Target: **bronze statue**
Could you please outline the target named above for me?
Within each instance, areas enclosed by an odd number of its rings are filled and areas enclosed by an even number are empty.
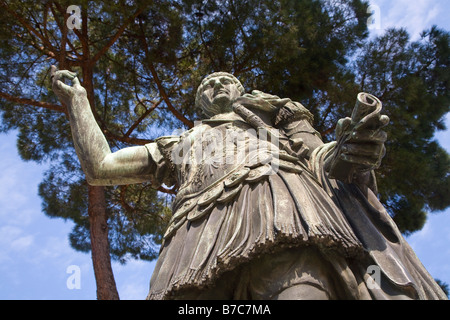
[[[196,104],[202,111],[203,119],[191,129],[179,135],[161,137],[148,145],[128,148],[112,153],[92,114],[85,92],[74,73],[53,69],[53,90],[68,107],[75,147],[89,185],[116,185],[151,181],[154,186],[179,184],[179,190],[172,206],[173,213],[151,281],[148,299],[446,299],[445,295],[417,258],[377,198],[376,183],[373,172],[380,164],[385,152],[386,133],[381,129],[389,123],[388,117],[381,114],[381,102],[374,96],[364,93],[359,94],[352,117],[339,120],[336,132],[337,142],[324,144],[313,126],[313,115],[300,103],[258,91],[246,95],[240,82],[233,75],[222,72],[214,73],[203,80],[197,92]],[[62,83],[63,77],[72,80],[72,86]]]

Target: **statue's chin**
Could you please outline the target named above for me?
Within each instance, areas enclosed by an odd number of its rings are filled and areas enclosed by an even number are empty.
[[[213,102],[214,110],[219,113],[226,113],[232,111],[232,105],[230,100],[228,96],[221,98],[223,97],[218,96]]]
[[[226,109],[229,105],[230,107],[231,103],[230,98],[228,94],[220,94],[213,98],[213,104],[214,104],[220,107],[220,109]]]

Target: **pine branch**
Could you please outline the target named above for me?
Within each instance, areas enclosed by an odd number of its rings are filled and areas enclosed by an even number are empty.
[[[143,28],[141,20],[139,20],[139,25],[142,33],[140,38],[143,44],[144,49],[146,57],[148,68],[149,68],[154,80],[156,83],[159,91],[161,95],[169,110],[173,113],[176,118],[184,123],[188,128],[192,128],[194,125],[194,123],[188,119],[180,112],[173,106],[162,83],[152,62],[150,58],[150,54],[148,49],[148,45]]]
[[[142,8],[137,10],[134,14],[127,19],[123,25],[119,28],[115,34],[105,46],[97,52],[90,62],[92,65],[96,63],[108,50],[117,40],[122,34],[125,30],[128,25],[140,14],[141,14],[143,10]]]
[[[5,99],[6,100],[17,103],[25,105],[41,107],[47,109],[63,113],[67,115],[68,115],[67,111],[63,106],[35,100],[34,99],[22,98],[13,96],[3,92],[0,92],[0,97]]]
[[[103,132],[104,134],[108,139],[122,142],[134,145],[143,145],[154,142],[153,141],[153,140],[137,138],[133,137],[129,137],[122,135],[118,135],[104,128]]]
[[[63,23],[62,25],[60,22],[54,9],[52,5],[49,6],[49,7],[51,11],[57,25],[60,30],[61,34],[65,35],[65,40],[66,42],[72,50],[75,56],[70,57],[74,58],[78,61],[82,58],[72,43],[67,37],[67,26]],[[62,16],[64,16],[64,21],[66,21],[66,17],[68,17],[68,14],[63,11],[60,10],[62,10],[61,6],[57,3],[53,3],[56,7]],[[47,32],[46,20],[44,20],[44,31]],[[45,18],[47,15],[47,9],[45,12]],[[81,57],[79,58],[75,58],[77,57]],[[66,59],[66,57],[63,58]],[[65,47],[64,50],[65,52]]]
[[[125,137],[129,137],[131,134],[144,119],[163,101],[161,100],[159,100],[159,101],[153,104],[152,107],[148,108],[139,118],[129,129],[125,134]],[[145,106],[141,100],[139,98],[139,104],[143,105],[145,108]]]
[[[43,45],[49,49],[49,53],[53,54],[54,57],[56,50],[47,38],[46,38],[28,23],[24,18],[14,11],[9,8],[10,7],[3,2],[2,1],[1,6],[8,12],[16,18],[20,23],[22,25],[27,29],[31,36],[32,35],[33,35],[38,38],[42,41]]]

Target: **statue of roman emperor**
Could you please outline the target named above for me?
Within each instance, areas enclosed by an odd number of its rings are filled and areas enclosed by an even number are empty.
[[[390,118],[381,114],[381,102],[370,94],[360,93],[351,117],[341,119],[337,124],[336,141],[324,144],[319,133],[313,127],[313,115],[300,103],[256,90],[246,94],[242,85],[232,74],[221,72],[211,74],[202,81],[196,94],[196,106],[201,110],[202,118],[193,128],[178,135],[160,137],[150,144],[126,148],[113,153],[94,118],[84,89],[73,72],[52,68],[53,91],[68,108],[75,148],[89,184],[103,186],[151,182],[154,187],[178,185],[179,190],[172,204],[172,215],[150,283],[149,299],[446,299],[445,295],[418,259],[378,199],[374,172],[380,165],[385,152],[386,134],[383,130]],[[72,86],[63,83],[63,78],[72,80]]]

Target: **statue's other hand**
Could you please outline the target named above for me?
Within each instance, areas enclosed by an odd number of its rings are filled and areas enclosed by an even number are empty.
[[[62,102],[67,105],[71,105],[72,98],[78,94],[86,94],[86,90],[81,86],[76,73],[66,70],[58,70],[55,66],[51,65],[51,72],[52,88],[53,90],[60,100]],[[72,81],[72,86],[67,85],[63,81],[64,79],[68,79]]]
[[[360,124],[355,126],[342,146],[340,152],[340,158],[346,161],[357,165],[361,171],[366,171],[378,168],[380,166],[382,158],[384,157],[386,151],[384,143],[387,139],[387,133],[381,129],[389,123],[389,119],[386,115],[381,115],[375,124],[372,120],[370,127],[363,124]]]

